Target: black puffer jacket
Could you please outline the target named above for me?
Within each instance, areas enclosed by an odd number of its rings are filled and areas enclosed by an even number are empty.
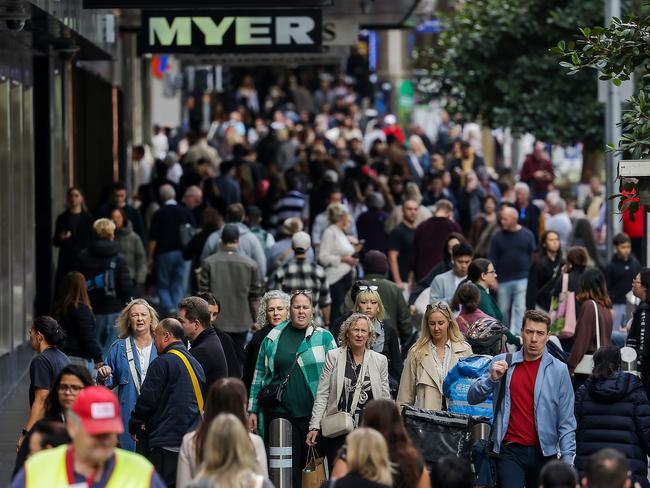
[[[575,408],[575,415],[577,423],[576,440],[577,445],[575,463],[582,477],[587,459],[590,455],[605,447],[615,448],[625,454],[628,460],[633,482],[638,482],[644,487],[648,487],[646,454],[650,454],[650,408],[644,387],[636,376],[623,372],[615,372],[605,380],[595,381],[591,378],[576,391]]]
[[[128,266],[115,241],[107,240],[99,240],[91,243],[87,251],[81,252],[78,259],[78,270],[89,280],[109,269],[111,260],[115,259],[116,265],[114,273],[116,296],[109,296],[102,290],[89,290],[89,296],[93,307],[93,311],[96,315],[118,313],[132,297],[134,292],[133,285],[133,280],[129,272]]]
[[[151,364],[129,422],[129,430],[131,434],[141,435],[141,427],[145,426],[148,438],[149,447],[180,447],[184,435],[196,427],[201,417],[189,372],[180,358],[169,352],[172,348],[178,350],[187,358],[197,377],[204,399],[206,391],[205,374],[200,364],[187,350],[181,342],[171,343]]]
[[[77,307],[71,304],[65,311],[57,311],[54,316],[63,328],[66,334],[65,346],[61,349],[67,356],[75,356],[93,360],[97,363],[103,361],[102,350],[96,338],[95,319],[91,309],[83,303],[79,303]]]

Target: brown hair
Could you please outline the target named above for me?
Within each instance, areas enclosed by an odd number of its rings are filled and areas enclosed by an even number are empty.
[[[375,429],[385,438],[388,445],[391,460],[395,466],[396,471],[394,481],[395,488],[408,488],[416,486],[424,468],[424,463],[420,454],[411,441],[405,428],[397,406],[393,400],[379,399],[369,401],[365,408],[362,422],[363,426]]]
[[[582,302],[592,300],[603,305],[608,308],[612,308],[612,302],[607,290],[606,280],[604,274],[597,268],[586,269],[580,280],[580,291],[576,294],[576,299]]]
[[[568,249],[567,254],[567,262],[573,266],[583,268],[587,266],[588,260],[588,253],[586,248],[581,246],[573,246]]]
[[[197,466],[203,461],[205,440],[211,423],[219,414],[228,413],[235,415],[241,421],[245,428],[247,428],[247,415],[246,411],[247,397],[247,392],[244,384],[239,378],[221,378],[213,384],[210,388],[207,395],[205,412],[203,420],[196,432],[195,439],[195,445]]]
[[[538,323],[542,323],[546,324],[547,328],[547,332],[549,331],[551,323],[551,319],[549,315],[545,312],[540,310],[529,310],[524,313],[522,324],[522,330],[528,320]]]
[[[468,313],[473,313],[478,307],[480,300],[480,291],[477,285],[476,285],[470,281],[467,281],[459,286],[456,293],[457,300],[463,306],[463,310]]]
[[[67,309],[71,306],[78,308],[80,303],[92,309],[87,290],[86,281],[85,277],[76,270],[65,275],[61,285],[59,299],[54,307],[54,314],[60,318],[65,314]]]

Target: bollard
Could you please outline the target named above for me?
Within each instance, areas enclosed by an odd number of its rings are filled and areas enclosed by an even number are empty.
[[[620,349],[621,361],[621,370],[627,372],[631,374],[638,375],[637,366],[637,353],[635,349],[626,346]]]
[[[279,418],[271,421],[269,427],[269,476],[270,480],[276,488],[292,488],[292,425],[287,419]]]

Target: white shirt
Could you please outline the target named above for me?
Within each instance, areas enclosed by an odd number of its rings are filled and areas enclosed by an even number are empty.
[[[141,378],[141,382],[144,383],[144,382],[149,365],[153,342],[147,346],[142,349],[136,345],[137,353],[138,351],[138,356],[140,363]]]

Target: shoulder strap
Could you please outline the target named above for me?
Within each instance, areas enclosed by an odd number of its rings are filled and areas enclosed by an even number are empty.
[[[204,409],[204,402],[202,394],[200,388],[199,382],[195,372],[186,356],[179,351],[171,348],[168,352],[175,355],[181,359],[185,366],[190,376],[199,409],[201,415],[203,415]]]
[[[597,304],[596,304],[595,300],[591,300],[594,306],[595,315],[596,327],[596,339],[597,349],[601,349],[600,348],[601,343],[600,336],[599,317]]]
[[[569,277],[568,273],[563,273],[562,278],[562,287],[561,291],[562,293],[566,293],[568,290],[568,285]]]
[[[137,372],[134,359],[131,341],[130,336],[125,339],[125,344],[127,359],[129,366],[130,372],[138,395],[140,395],[141,384],[140,377]]]
[[[501,383],[498,398],[495,407],[493,422],[495,422],[499,413],[505,398],[505,391],[507,383],[507,377],[508,369],[504,374],[501,379]],[[510,368],[512,361],[512,353],[507,353],[505,360]]]
[[[353,397],[353,399],[349,413],[353,416],[358,404],[360,398],[361,390],[365,376],[368,359],[368,355],[364,354],[364,358],[360,372],[359,376],[357,377],[357,381],[355,387],[355,391]]]
[[[291,375],[299,359],[300,355],[301,354],[296,354],[295,358],[288,372],[286,377],[282,383],[284,387],[288,382]]]

